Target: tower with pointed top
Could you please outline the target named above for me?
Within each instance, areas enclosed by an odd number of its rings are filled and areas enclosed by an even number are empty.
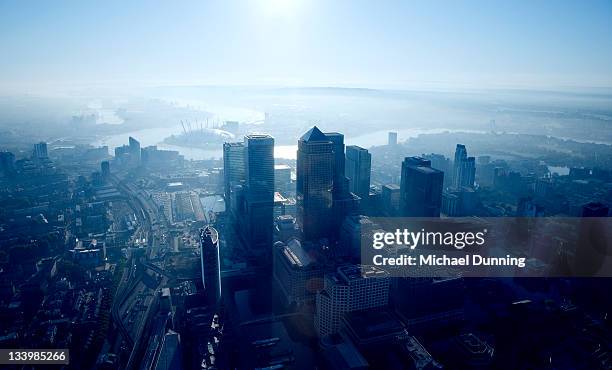
[[[334,182],[334,158],[333,143],[315,125],[301,137],[298,142],[296,191],[297,211],[297,221],[306,240],[315,240],[326,237],[330,234],[330,227],[332,215],[332,198]]]
[[[324,238],[336,238],[341,224],[345,216],[357,208],[358,198],[349,192],[348,181],[345,175],[344,135],[337,133],[323,133],[315,125],[301,137],[298,143],[296,195],[297,205],[297,221],[302,231],[305,240],[316,240]]]

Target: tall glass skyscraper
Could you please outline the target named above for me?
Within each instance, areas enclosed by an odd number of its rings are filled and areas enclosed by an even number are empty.
[[[349,190],[353,193],[357,195],[363,200],[367,201],[369,196],[370,184],[371,162],[371,154],[365,149],[358,146],[346,146],[346,176],[349,180]]]
[[[223,143],[223,150],[224,180],[224,190],[226,210],[231,210],[231,190],[233,186],[243,184],[245,180],[245,160],[244,144],[240,142],[236,142],[234,143]]]
[[[329,236],[331,227],[334,178],[334,168],[335,160],[333,142],[315,126],[304,134],[298,142],[296,191],[297,211],[297,221],[306,240],[315,240]]]
[[[252,134],[244,137],[245,163],[245,182],[246,192],[245,196],[246,206],[246,232],[245,239],[252,252],[270,263],[272,254],[273,213],[274,197],[274,140],[270,135]]]
[[[134,164],[136,165],[140,164],[141,160],[141,146],[139,141],[138,141],[134,138],[130,136],[129,139],[129,151],[132,158],[131,158]]]
[[[457,189],[464,187],[473,187],[475,178],[475,157],[467,157],[467,152],[466,147],[462,144],[457,144],[455,154],[453,168],[453,187]]]
[[[220,301],[222,291],[221,286],[220,254],[219,249],[219,236],[217,230],[210,226],[208,226],[200,230],[200,245],[202,280],[207,300],[209,304],[215,304]]]
[[[442,171],[432,168],[430,161],[420,157],[406,157],[402,163],[400,193],[400,212],[403,217],[439,217],[440,213],[442,194],[444,173]]]
[[[315,126],[301,137],[298,143],[296,196],[297,204],[297,220],[305,240],[315,240],[323,238],[336,238],[344,217],[352,211],[358,208],[358,198],[354,197],[349,190],[349,181],[345,175],[345,165],[344,136],[339,133],[323,133]]]

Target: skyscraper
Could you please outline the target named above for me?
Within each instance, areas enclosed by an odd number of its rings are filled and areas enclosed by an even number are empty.
[[[432,168],[430,161],[420,157],[406,157],[402,164],[400,192],[400,212],[402,216],[409,217],[439,217],[440,213],[444,173],[442,171]]]
[[[397,132],[389,132],[388,135],[388,144],[389,146],[393,146],[397,145],[397,139],[398,135]]]
[[[221,285],[220,255],[219,250],[219,236],[217,230],[210,226],[208,226],[200,230],[200,247],[202,276],[202,280],[207,300],[209,304],[216,304],[220,299],[222,290]]]
[[[246,234],[245,238],[252,252],[264,258],[267,262],[271,262],[272,250],[274,192],[274,140],[270,135],[252,134],[244,137],[245,162],[246,210]]]
[[[341,224],[345,216],[358,207],[358,198],[354,197],[349,190],[349,181],[345,175],[344,135],[337,133],[323,133],[315,126],[301,137],[298,143],[296,196],[297,200],[297,220],[305,240],[315,240],[323,238],[336,238]]]
[[[382,186],[382,208],[384,215],[389,216],[398,216],[400,209],[400,187],[395,184],[387,184]]]
[[[306,240],[314,240],[329,236],[330,226],[332,214],[332,193],[334,182],[334,155],[332,142],[315,126],[304,134],[298,142],[296,191],[297,209],[297,221]]]
[[[244,144],[240,142],[233,143],[223,143],[223,150],[224,180],[224,192],[225,196],[226,210],[231,209],[231,191],[233,186],[237,185],[244,184],[245,180],[245,157]]]
[[[132,162],[136,165],[139,165],[141,160],[141,149],[140,142],[138,141],[134,138],[130,136],[129,139],[129,150]]]
[[[370,186],[371,160],[371,154],[365,149],[358,146],[346,146],[346,176],[349,180],[349,190],[359,196],[362,200],[367,201],[369,196]]]
[[[102,161],[101,164],[101,173],[104,178],[108,178],[110,175],[110,165],[109,161]]]
[[[473,187],[475,178],[475,157],[467,157],[467,151],[465,146],[461,144],[457,144],[455,154],[453,166],[453,187],[457,189],[464,187]]]
[[[47,143],[45,142],[41,142],[34,145],[34,149],[33,153],[34,159],[43,159],[48,158],[48,154]]]

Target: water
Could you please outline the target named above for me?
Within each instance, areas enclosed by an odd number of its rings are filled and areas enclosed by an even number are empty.
[[[110,136],[92,143],[95,146],[100,146],[107,145],[112,154],[114,152],[114,148],[128,143],[128,138],[131,136],[140,141],[142,147],[152,145],[157,145],[159,149],[172,150],[176,150],[188,160],[217,159],[222,158],[222,145],[213,145],[209,148],[200,148],[171,145],[163,143],[163,140],[170,135],[178,135],[183,132],[181,125],[167,128],[158,128],[144,129],[126,133]],[[345,141],[347,145],[357,145],[368,148],[387,144],[388,134],[389,130],[381,130],[353,137],[346,137]],[[469,130],[454,130],[441,128],[443,129],[406,129],[396,130],[398,133],[398,140],[403,141],[424,134],[434,134],[446,132],[456,132],[483,133],[483,131]],[[276,158],[289,159],[296,159],[297,153],[297,144],[295,145],[275,145],[274,154]]]

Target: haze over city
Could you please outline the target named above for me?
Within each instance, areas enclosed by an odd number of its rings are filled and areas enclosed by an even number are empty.
[[[63,369],[128,370],[307,369],[612,369],[610,212],[612,183],[612,1],[366,1],[362,0],[144,1],[0,1],[0,365],[13,370],[53,364]]]

